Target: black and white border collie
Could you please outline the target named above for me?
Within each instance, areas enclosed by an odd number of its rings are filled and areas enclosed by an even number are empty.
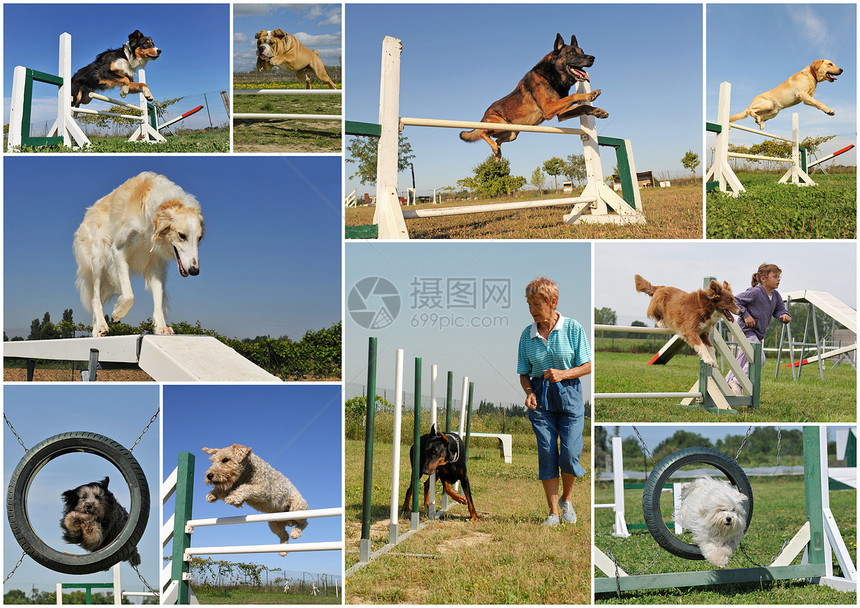
[[[128,36],[128,42],[118,49],[110,49],[99,54],[93,62],[77,71],[72,78],[71,84],[72,92],[72,107],[88,104],[91,100],[90,93],[115,87],[120,87],[120,94],[123,98],[129,93],[143,93],[148,101],[152,102],[153,98],[146,84],[133,82],[137,69],[144,67],[147,62],[159,58],[161,51],[150,37],[143,35],[138,29]]]

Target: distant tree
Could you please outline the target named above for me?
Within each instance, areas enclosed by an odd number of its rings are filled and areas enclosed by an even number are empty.
[[[595,324],[604,325],[617,325],[617,315],[615,311],[607,307],[594,309],[594,320]]]
[[[689,150],[684,155],[681,160],[683,166],[691,171],[695,177],[695,172],[700,163],[699,155],[691,150]]]
[[[558,190],[557,181],[557,176],[563,174],[565,167],[565,162],[562,158],[554,157],[543,162],[543,169],[546,173],[554,178],[554,186],[555,190]]]
[[[662,441],[654,448],[652,453],[657,460],[661,459],[671,453],[687,447],[713,447],[711,441],[700,434],[684,430],[677,430],[672,436]]]
[[[543,192],[544,187],[546,178],[546,174],[542,171],[541,167],[536,167],[533,172],[530,179],[529,183],[534,186],[538,189],[539,193]]]
[[[353,136],[347,147],[346,163],[353,163],[357,165],[356,171],[351,177],[358,177],[362,185],[376,183],[378,154],[378,138],[369,136]],[[405,136],[401,134],[399,138],[398,165],[398,172],[406,169],[414,157],[411,146]]]
[[[585,163],[584,154],[576,155],[577,154],[572,154],[567,157],[563,173],[567,177],[574,183],[579,184],[585,181],[587,177],[587,173]]]
[[[524,186],[526,182],[525,178],[520,176],[511,176],[510,171],[510,161],[506,158],[497,161],[494,156],[490,156],[473,169],[475,181],[477,185],[476,190],[483,195],[494,197],[512,194]]]

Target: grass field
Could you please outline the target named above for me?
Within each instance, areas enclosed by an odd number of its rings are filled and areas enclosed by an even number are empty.
[[[703,234],[702,217],[702,188],[700,180],[686,180],[687,182],[667,188],[645,188],[640,191],[647,224],[626,226],[606,225],[566,225],[561,217],[570,210],[571,205],[443,217],[411,219],[405,222],[412,238],[458,239],[462,238],[549,239],[575,238],[580,239],[606,238],[667,239],[701,239]],[[426,204],[409,207],[415,209],[471,205],[529,199],[534,194],[520,193],[511,197],[476,201],[455,201],[438,205]],[[363,225],[372,223],[374,207],[364,206],[346,209],[346,226]],[[541,196],[541,198],[562,198],[569,195]]]
[[[776,357],[770,356],[764,367],[761,384],[761,406],[755,410],[740,410],[737,416],[720,416],[725,422],[856,422],[856,372],[845,363],[834,370],[825,371],[825,381],[819,380],[817,366],[807,366],[798,381],[792,381],[790,368],[781,368],[779,378],[774,378]],[[647,366],[650,354],[632,354],[596,351],[594,366],[595,392],[687,392],[698,379],[699,358],[694,356],[676,356],[667,365]],[[595,404],[595,420],[599,422],[622,422],[714,421],[716,416],[707,412],[678,407],[675,399],[596,399]]]
[[[373,604],[581,604],[590,602],[590,473],[577,481],[572,500],[579,519],[576,524],[549,529],[540,526],[548,511],[537,471],[537,455],[534,436],[522,433],[514,435],[513,464],[505,464],[494,441],[472,439],[469,455],[469,475],[473,496],[481,521],[471,523],[465,506],[456,505],[444,520],[431,523],[348,577],[345,583],[346,603]],[[358,561],[363,475],[364,441],[346,440],[346,567]],[[382,548],[388,541],[392,444],[375,440],[372,496],[371,535],[373,551]],[[411,469],[408,459],[409,447],[402,447],[398,501],[403,501]],[[582,462],[589,469],[591,440],[586,436]],[[400,534],[410,529],[409,517],[399,517]],[[405,416],[403,428],[411,428],[411,417]],[[427,521],[422,507],[421,522]]]
[[[775,581],[677,589],[666,589],[623,593],[620,600],[613,594],[601,594],[596,597],[596,603],[716,605],[721,604],[856,604],[856,593],[842,593],[829,588],[800,581]],[[741,546],[750,559],[737,550],[729,562],[728,568],[742,568],[769,563],[780,551],[785,541],[789,540],[806,521],[803,476],[786,477],[751,478],[755,502],[753,515],[747,533]],[[632,536],[626,539],[615,538],[611,534],[614,517],[612,509],[600,509],[595,512],[595,546],[607,554],[611,552],[623,569],[632,574],[646,569],[648,574],[710,570],[708,562],[682,559],[660,549],[646,530],[631,530]],[[831,507],[844,540],[856,563],[857,534],[856,525],[856,491],[830,492]],[[626,520],[628,524],[642,524],[642,490],[625,490]],[[612,503],[612,483],[598,482],[595,488],[595,503]],[[665,494],[661,504],[665,521],[671,521],[671,496]],[[690,543],[689,534],[680,538]],[[834,571],[839,572],[838,564],[834,563]],[[605,576],[596,569],[595,576]]]
[[[234,119],[233,132],[233,149],[237,152],[277,152],[340,153],[342,140],[341,121],[333,120],[250,120]],[[233,95],[233,113],[302,114],[319,114],[342,115],[342,103],[340,95],[308,96],[272,95],[263,96],[249,95]],[[304,84],[298,82],[293,73],[275,70],[261,73],[233,73],[235,89],[275,88],[284,89],[304,89]],[[339,86],[341,75],[339,66],[326,66],[327,73]],[[313,88],[329,89],[326,85],[314,80]]]
[[[293,604],[298,605],[321,604],[341,604],[341,598],[332,595],[328,597],[319,595],[273,592],[247,587],[238,587],[228,590],[208,590],[198,587],[193,590],[196,598],[200,604],[230,605],[276,605]]]
[[[777,183],[781,173],[738,173],[738,177],[747,191],[736,198],[722,193],[708,194],[706,205],[707,237],[715,239],[856,239],[856,205],[856,170],[825,175],[817,173],[812,177],[819,186],[800,187]]]
[[[175,135],[166,135],[166,142],[160,143],[149,143],[127,142],[128,136],[89,136],[92,146],[83,150],[59,146],[31,147],[23,146],[20,151],[28,153],[183,153],[226,153],[230,151],[229,131],[226,127],[197,130],[181,130]]]

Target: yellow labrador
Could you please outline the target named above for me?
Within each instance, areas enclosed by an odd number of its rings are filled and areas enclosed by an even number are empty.
[[[798,72],[776,87],[769,91],[756,96],[745,110],[730,117],[731,123],[749,116],[753,118],[762,130],[764,126],[764,122],[776,116],[781,109],[793,106],[801,102],[819,109],[827,115],[833,116],[836,112],[813,98],[818,83],[826,80],[832,82],[836,80],[835,76],[841,75],[843,70],[827,59],[821,59],[815,61],[809,66]]]
[[[317,78],[325,82],[332,90],[337,88],[327,73],[317,51],[309,49],[303,45],[291,34],[285,33],[279,28],[273,31],[262,30],[255,35],[257,42],[257,56],[256,71],[267,71],[277,67],[286,71],[295,71],[297,79],[305,81],[306,88],[311,88],[311,74],[315,74]]]

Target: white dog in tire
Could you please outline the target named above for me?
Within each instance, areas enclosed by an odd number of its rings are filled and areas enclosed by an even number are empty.
[[[699,547],[704,558],[711,564],[720,568],[724,568],[744,536],[747,520],[747,496],[738,491],[735,487],[708,477],[700,477],[684,490],[680,508],[675,514],[675,519],[682,527],[691,531],[694,543]]]

